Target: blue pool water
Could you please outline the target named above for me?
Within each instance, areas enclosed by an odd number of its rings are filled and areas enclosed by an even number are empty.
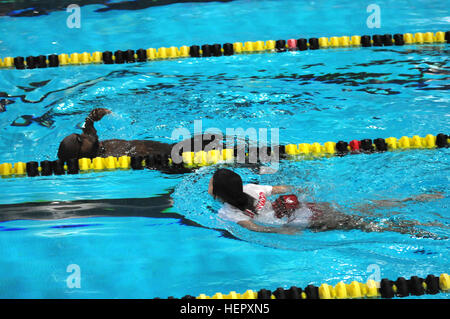
[[[214,212],[221,206],[209,198],[205,191],[214,168],[207,167],[186,175],[169,175],[156,171],[120,171],[32,178],[1,178],[0,183],[0,237],[1,261],[0,298],[145,298],[222,293],[326,283],[333,285],[343,281],[434,275],[449,271],[449,239],[417,238],[393,232],[365,233],[357,230],[314,233],[307,231],[295,236],[253,233],[219,219]],[[0,162],[55,160],[59,143],[68,133],[77,132],[91,109],[104,106],[114,112],[95,125],[101,139],[151,139],[163,142],[175,142],[172,132],[178,127],[194,131],[194,120],[202,120],[203,128],[279,128],[280,144],[304,143],[448,133],[449,45],[441,45],[341,49],[243,55],[216,58],[182,59],[123,65],[94,65],[28,70],[0,70],[1,131]],[[261,0],[178,4],[135,10],[97,12],[103,5],[82,6],[81,29],[66,28],[67,11],[56,11],[33,17],[0,16],[0,57],[110,50],[289,38],[435,31],[447,31],[450,19],[445,3],[422,1],[377,2],[381,9],[381,28],[375,31],[366,27],[366,4],[348,1],[314,2]],[[386,220],[404,220],[442,223],[422,228],[443,238],[449,237],[448,148],[338,157],[304,161],[283,161],[277,174],[259,175],[255,169],[236,168],[246,182],[293,185],[309,189],[304,199],[337,203],[351,214],[350,205],[368,203],[372,199],[401,198],[436,191],[444,193],[444,199],[375,211],[372,217],[379,222]],[[68,286],[68,265],[79,265],[80,287]],[[448,298],[448,294],[439,294],[428,298]],[[124,205],[117,204],[119,199],[128,199]],[[28,120],[27,126],[14,126]],[[136,209],[138,201],[146,205]]]

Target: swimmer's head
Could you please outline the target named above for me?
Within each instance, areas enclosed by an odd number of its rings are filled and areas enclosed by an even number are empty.
[[[83,134],[71,134],[63,139],[60,144],[57,155],[59,159],[66,161],[70,159],[77,158],[91,158],[96,156],[99,147],[97,139],[91,136]]]
[[[233,206],[242,210],[249,209],[253,209],[253,205],[254,199],[247,194],[243,190],[243,183],[241,177],[236,173],[230,170],[226,169],[218,169],[214,174],[209,183],[208,193],[214,197],[219,199]]]
[[[218,169],[214,174],[210,181],[209,186],[208,193],[215,197],[218,197],[226,201],[227,199],[243,192],[243,185],[241,177],[236,173],[230,170],[226,169]]]

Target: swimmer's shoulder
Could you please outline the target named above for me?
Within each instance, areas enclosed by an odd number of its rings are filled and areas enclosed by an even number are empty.
[[[261,192],[268,196],[271,195],[272,191],[272,186],[270,185],[265,185],[250,183],[243,185],[243,191],[250,194],[250,195],[254,194],[258,194]]]

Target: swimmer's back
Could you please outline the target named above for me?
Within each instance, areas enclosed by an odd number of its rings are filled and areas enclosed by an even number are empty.
[[[203,150],[211,141],[215,141],[213,135],[207,134],[197,135],[191,138],[183,140],[183,141],[171,144],[149,140],[129,140],[113,139],[100,141],[98,156],[104,157],[111,156],[119,157],[124,155],[129,156],[145,156],[151,154],[167,154],[171,155],[172,151],[180,153],[180,154],[185,151],[190,151],[197,152]],[[220,145],[217,141],[215,145]],[[173,149],[176,144],[177,147]]]
[[[155,154],[159,153],[164,154],[170,154],[172,148],[171,144],[148,140],[128,140],[112,139],[110,140],[104,140],[100,142],[99,152],[99,156],[103,157],[112,156],[118,157],[126,155],[127,156],[145,156],[151,154],[149,153]]]

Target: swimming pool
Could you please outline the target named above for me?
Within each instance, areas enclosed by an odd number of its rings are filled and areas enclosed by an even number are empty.
[[[334,285],[341,281],[437,275],[448,270],[448,239],[435,240],[394,233],[366,233],[358,231],[307,232],[294,236],[252,233],[218,219],[214,211],[219,207],[207,197],[206,190],[213,168],[205,167],[193,174],[169,175],[156,171],[121,171],[29,178],[1,178],[0,198],[2,221],[0,225],[1,271],[8,274],[0,280],[0,298],[145,298],[207,294],[326,283]],[[0,162],[55,160],[59,142],[67,135],[78,130],[90,110],[96,107],[106,107],[115,112],[96,124],[100,139],[152,139],[168,143],[174,129],[184,127],[192,131],[194,120],[202,120],[203,128],[216,127],[224,131],[230,127],[279,128],[281,144],[307,143],[370,138],[446,133],[448,128],[448,44],[418,46],[326,49],[313,51],[240,55],[219,58],[181,59],[120,65],[94,65],[26,70],[0,70],[1,84],[0,91],[2,127]],[[264,40],[302,36],[311,37],[373,33],[366,25],[366,5],[343,1],[324,4],[264,0],[173,4],[136,10],[96,12],[104,5],[82,5],[81,29],[66,28],[67,11],[55,11],[33,17],[0,17],[1,42],[0,57],[166,46]],[[367,203],[369,199],[400,198],[432,191],[444,192],[445,199],[376,211],[375,219],[403,219],[442,223],[446,227],[429,227],[425,229],[448,238],[448,148],[326,158],[304,161],[283,161],[277,174],[259,175],[254,169],[238,168],[245,181],[275,184],[290,184],[310,189],[306,198],[342,204]],[[433,31],[446,31],[449,21],[445,5],[423,1],[381,2],[382,26],[376,34]],[[75,266],[81,274],[79,287],[69,284]],[[449,298],[442,293],[424,298]]]

